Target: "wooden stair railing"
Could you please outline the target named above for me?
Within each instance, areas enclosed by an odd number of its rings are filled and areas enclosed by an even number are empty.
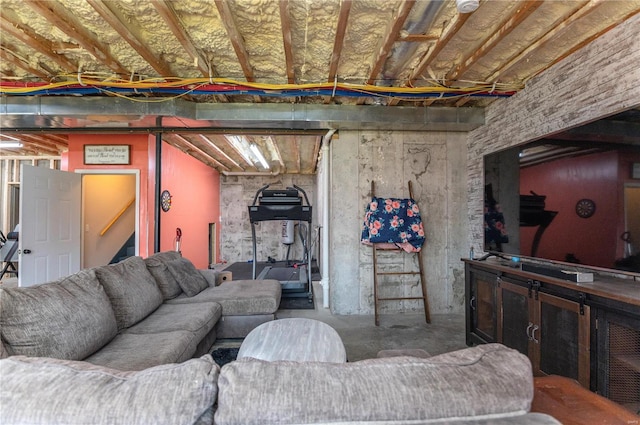
[[[104,236],[109,229],[113,226],[126,211],[135,201],[135,197],[134,197],[117,213],[114,217],[105,227],[100,233],[100,236]]]

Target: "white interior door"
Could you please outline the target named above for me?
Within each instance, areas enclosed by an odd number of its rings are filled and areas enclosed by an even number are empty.
[[[21,172],[19,253],[19,286],[29,286],[53,280],[80,271],[81,235],[81,176],[73,173],[26,165],[22,165]]]

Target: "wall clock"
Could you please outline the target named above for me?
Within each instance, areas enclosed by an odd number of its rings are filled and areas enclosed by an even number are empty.
[[[579,217],[584,218],[588,218],[592,216],[595,212],[595,207],[596,209],[595,203],[592,199],[580,199],[576,204],[576,213]]]
[[[169,210],[171,206],[171,195],[169,191],[168,190],[164,190],[161,194],[161,200],[160,198],[161,203],[161,207],[164,212],[170,211]]]

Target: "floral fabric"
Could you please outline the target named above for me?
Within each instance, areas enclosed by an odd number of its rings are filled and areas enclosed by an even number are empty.
[[[508,233],[506,229],[504,216],[499,204],[495,203],[492,207],[485,202],[484,215],[485,243],[486,248],[490,248],[494,246],[500,251],[502,250],[502,244],[510,242],[509,241]]]
[[[361,242],[365,244],[390,244],[397,248],[401,248],[408,252],[419,252],[425,240],[423,224],[418,206],[413,199],[381,198],[373,197],[366,209],[362,233]]]

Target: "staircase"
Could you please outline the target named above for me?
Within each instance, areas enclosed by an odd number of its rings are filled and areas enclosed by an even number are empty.
[[[125,259],[130,257],[135,256],[135,231],[116,253],[113,257],[109,264],[117,263]]]

